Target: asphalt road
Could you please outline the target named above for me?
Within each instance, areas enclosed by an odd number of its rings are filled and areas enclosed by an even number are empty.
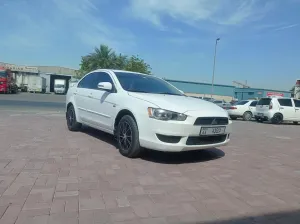
[[[18,93],[20,94],[12,94],[8,95],[2,94],[0,96],[0,111],[35,111],[39,112],[40,111],[59,112],[63,112],[65,107],[65,95],[42,94]]]

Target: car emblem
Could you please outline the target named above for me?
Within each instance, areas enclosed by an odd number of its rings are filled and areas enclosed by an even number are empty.
[[[211,124],[213,125],[217,125],[219,123],[216,121],[216,117],[212,122]]]

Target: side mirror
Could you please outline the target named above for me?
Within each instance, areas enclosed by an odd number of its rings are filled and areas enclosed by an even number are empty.
[[[100,82],[100,84],[99,82],[97,86],[98,88],[99,89],[107,91],[111,91],[112,89],[112,84],[109,82]]]

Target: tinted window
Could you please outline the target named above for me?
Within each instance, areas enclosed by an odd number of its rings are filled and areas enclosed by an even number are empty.
[[[250,101],[238,101],[240,102],[236,102],[235,105],[244,105]]]
[[[100,82],[110,82],[112,85],[113,83],[111,78],[107,73],[103,72],[96,72],[88,75],[78,84],[78,88],[99,89],[97,87]]]
[[[270,105],[271,99],[272,98],[263,98],[259,100],[257,104],[258,105]]]
[[[295,107],[300,107],[300,100],[295,100],[294,98]]]
[[[6,74],[6,72],[4,71],[0,71],[0,77],[4,77],[2,78],[7,77]]]
[[[98,87],[97,87],[100,82],[108,82],[112,84],[113,86],[113,82],[110,76],[108,76],[110,75],[104,72],[98,72],[96,73],[95,74],[95,79],[92,85],[93,90],[94,89],[98,89]]]
[[[251,102],[250,106],[253,107],[255,107],[257,105],[257,101],[252,101],[254,102]]]
[[[292,107],[292,103],[291,99],[278,99],[279,104],[282,106]]]
[[[90,74],[84,77],[79,83],[77,87],[80,88],[84,88],[91,89],[93,85],[94,80],[95,78],[94,73],[90,73]]]
[[[118,79],[123,89],[130,92],[140,92],[158,94],[180,95],[183,96],[183,94],[167,82],[158,78],[154,77],[150,75],[143,75],[135,73],[117,72],[115,72],[116,76]]]

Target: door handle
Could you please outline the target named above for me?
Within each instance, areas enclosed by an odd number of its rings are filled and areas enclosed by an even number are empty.
[[[285,109],[282,107],[280,107],[280,109]]]
[[[88,95],[89,98],[92,98],[92,95]]]
[[[295,110],[299,110],[297,107]]]

